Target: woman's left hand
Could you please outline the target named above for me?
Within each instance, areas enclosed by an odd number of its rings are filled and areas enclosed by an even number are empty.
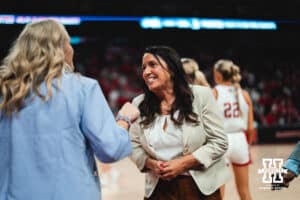
[[[181,174],[182,174],[190,169],[199,168],[197,167],[202,166],[202,164],[198,162],[198,160],[191,154],[183,156],[183,157],[168,161],[164,162],[161,164],[163,169],[161,170],[161,174],[160,178],[161,178],[164,180],[170,180],[176,177]]]
[[[187,170],[185,166],[186,166],[183,158],[180,158],[172,160],[164,162],[163,162],[162,166],[163,168],[160,178],[164,180],[170,180],[176,177],[181,174],[185,171]]]

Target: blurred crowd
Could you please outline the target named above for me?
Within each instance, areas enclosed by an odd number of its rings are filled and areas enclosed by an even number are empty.
[[[256,121],[263,125],[268,126],[275,126],[294,125],[299,124],[300,120],[299,110],[300,106],[299,102],[300,96],[299,97],[300,80],[299,78],[300,72],[295,63],[283,62],[285,63],[275,63],[265,64],[263,68],[257,69],[255,71],[243,70],[244,83],[249,91],[253,100],[254,104],[255,116]]]
[[[296,67],[298,63],[285,61],[286,62],[273,62],[269,60],[256,64],[240,61],[236,59],[232,59],[239,63],[242,73],[243,78],[241,84],[250,94],[254,104],[255,121],[258,125],[267,126],[287,126],[300,124],[300,98],[299,94],[300,82],[300,69]],[[76,70],[83,74],[98,80],[105,95],[110,105],[114,112],[118,110],[124,102],[129,101],[135,96],[141,93],[141,80],[140,71],[141,55],[140,57],[141,47],[132,47],[125,43],[115,41],[109,44],[101,51],[82,46],[83,47],[75,47],[75,60]],[[195,58],[200,64],[200,68],[208,78],[211,85],[214,86],[212,79],[212,63],[220,58],[213,55],[198,54],[194,52]],[[185,56],[191,57],[194,55],[186,55]],[[212,62],[204,62],[210,60]]]

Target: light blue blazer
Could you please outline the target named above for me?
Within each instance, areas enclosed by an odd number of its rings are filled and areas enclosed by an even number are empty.
[[[58,90],[53,82],[53,97],[45,102],[38,97],[26,99],[26,106],[17,114],[10,118],[5,117],[0,110],[0,200],[97,200],[101,199],[99,179],[95,174],[96,168],[94,155],[103,162],[113,162],[128,156],[132,151],[128,133],[118,126],[97,82],[88,78],[70,73],[62,76],[60,88]],[[41,84],[42,93],[46,93],[45,84]]]

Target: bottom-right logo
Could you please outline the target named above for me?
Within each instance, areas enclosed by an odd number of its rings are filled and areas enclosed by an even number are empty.
[[[287,169],[283,169],[282,167],[283,165],[283,159],[281,158],[263,158],[262,161],[262,168],[258,169],[258,174],[263,174],[262,179],[262,183],[266,184],[277,183],[283,183],[283,178],[282,173],[287,173]],[[269,190],[271,187],[271,185],[267,185],[269,186],[263,186],[259,188],[261,189],[265,189]]]

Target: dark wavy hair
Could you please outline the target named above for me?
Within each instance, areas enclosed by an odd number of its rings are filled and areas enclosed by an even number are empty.
[[[182,64],[180,58],[179,54],[172,48],[167,46],[150,46],[146,47],[143,53],[149,53],[153,55],[161,65],[158,57],[164,60],[167,64],[173,83],[173,88],[175,99],[171,109],[171,120],[177,125],[182,125],[184,120],[198,125],[199,121],[197,119],[197,114],[193,112],[192,104],[194,97],[192,91],[187,82],[185,78]],[[152,92],[148,88],[144,81],[143,84],[144,98],[139,107],[141,113],[141,117],[146,117],[140,122],[142,126],[147,126],[154,121],[156,113],[160,113],[160,104],[161,100]],[[175,120],[174,116],[174,112],[178,110],[179,114]]]

